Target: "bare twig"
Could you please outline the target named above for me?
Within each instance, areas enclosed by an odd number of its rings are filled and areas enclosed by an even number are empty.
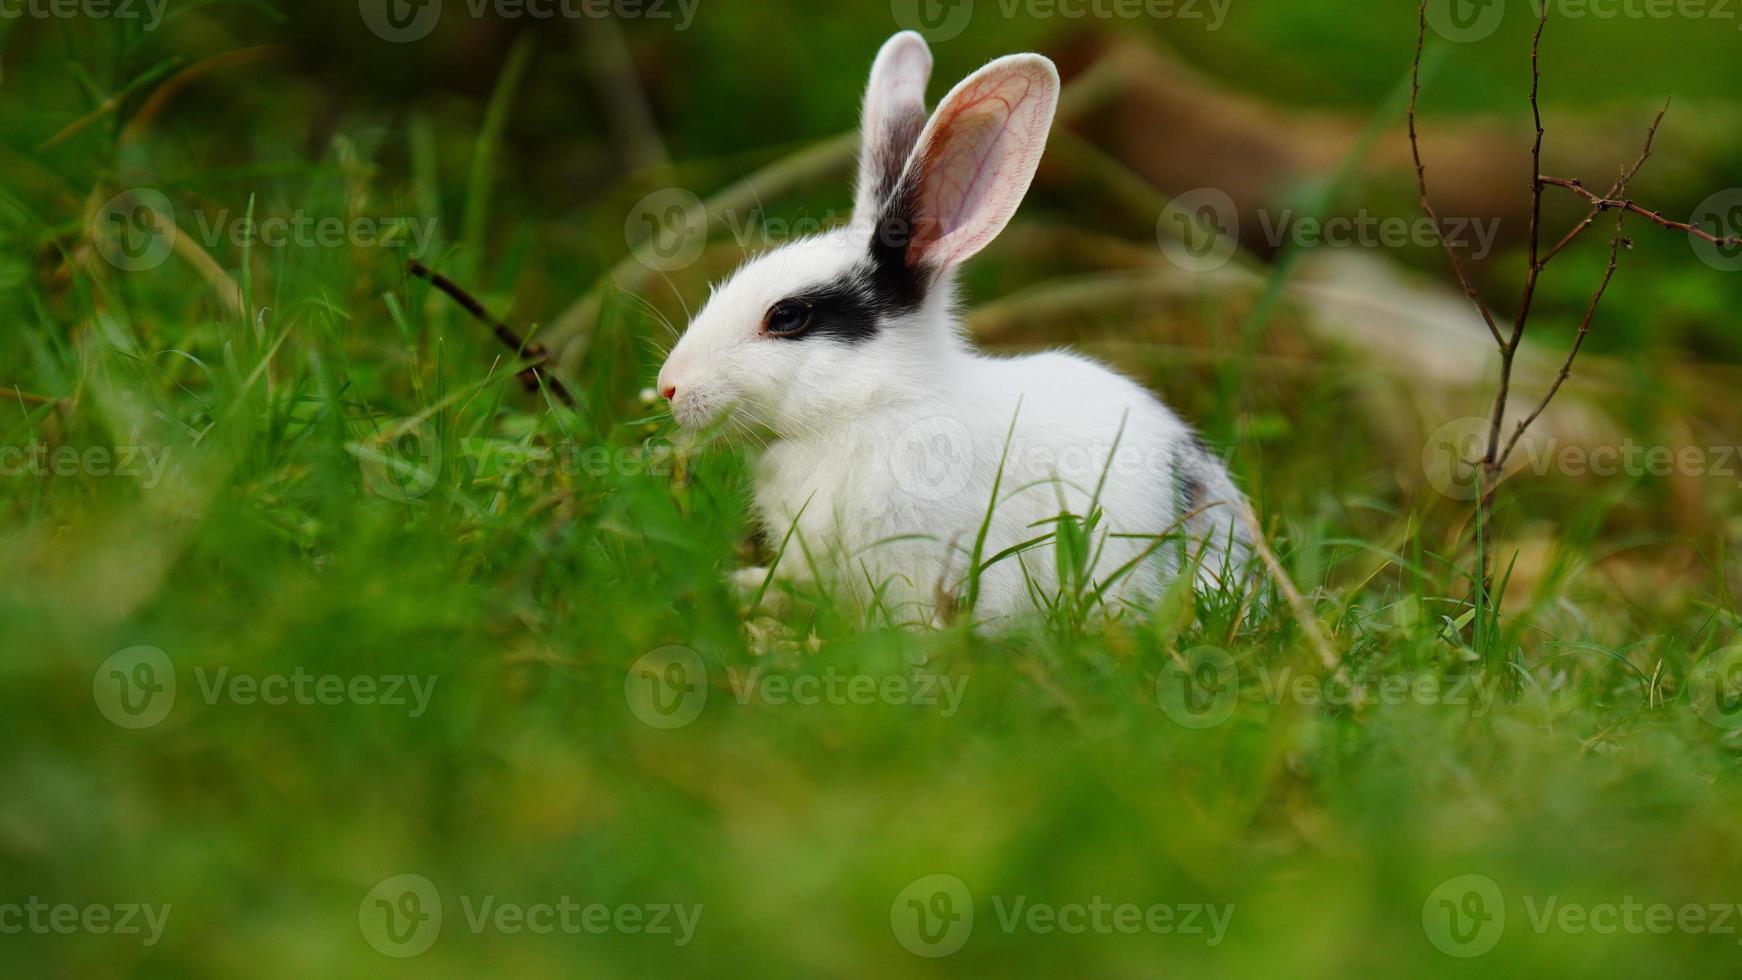
[[[1605,197],[1612,198],[1619,196],[1639,172],[1650,157],[1658,130],[1672,102],[1666,99],[1664,106],[1659,110],[1647,132],[1642,153],[1609,190]],[[1569,246],[1589,228],[1604,211],[1602,207],[1592,207],[1584,219],[1577,225],[1555,246],[1539,260],[1539,265],[1545,265]]]
[[[1417,179],[1421,207],[1432,223],[1449,258],[1455,273],[1467,296],[1474,305],[1497,343],[1503,343],[1493,315],[1480,295],[1451,242],[1444,235],[1438,215],[1431,203],[1428,191],[1425,166],[1421,154],[1417,126],[1417,107],[1420,90],[1420,74],[1427,30],[1427,0],[1423,0],[1419,13],[1418,34],[1412,70],[1411,96],[1408,111],[1408,130]]]
[[[1541,176],[1541,156],[1545,133],[1540,106],[1540,47],[1548,18],[1549,4],[1543,3],[1538,6],[1538,22],[1532,40],[1530,56],[1532,80],[1529,98],[1535,127],[1531,171],[1531,202],[1528,235],[1528,263],[1527,274],[1509,338],[1499,343],[1500,370],[1494,401],[1490,410],[1488,439],[1482,462],[1481,498],[1478,509],[1478,569],[1484,591],[1487,586],[1494,495],[1502,474],[1501,434],[1510,397],[1514,364],[1526,330],[1543,264],[1539,261],[1542,205],[1544,183]]]
[[[1647,209],[1628,199],[1600,196],[1585,188],[1579,180],[1544,176],[1539,179],[1546,185],[1563,188],[1571,191],[1584,199],[1599,211],[1616,210],[1635,214],[1665,228],[1683,232],[1721,247],[1742,247],[1742,236],[1718,237],[1695,225],[1674,221],[1663,216],[1660,212]]]
[[[52,405],[60,403],[60,399],[22,391],[13,386],[12,388],[0,389],[0,397],[10,398],[27,405]]]
[[[407,262],[407,271],[412,275],[430,282],[434,287],[454,300],[476,319],[490,328],[498,340],[531,363],[516,374],[528,392],[536,392],[543,386],[565,405],[572,407],[575,403],[573,395],[560,380],[545,370],[549,355],[543,344],[529,343],[510,327],[490,315],[481,302],[451,280],[413,259]]]
[[[1571,368],[1581,350],[1601,301],[1616,271],[1619,251],[1632,243],[1622,235],[1625,212],[1617,212],[1615,235],[1611,238],[1608,261],[1602,278],[1592,295],[1565,360],[1550,387],[1530,413],[1519,421],[1499,457],[1498,465],[1503,470],[1524,433],[1546,409],[1570,375]]]
[[[1531,173],[1531,201],[1528,231],[1528,264],[1526,277],[1510,337],[1500,347],[1501,367],[1495,402],[1491,412],[1488,446],[1484,457],[1485,504],[1491,504],[1492,488],[1499,478],[1501,430],[1509,397],[1512,372],[1516,354],[1526,330],[1543,264],[1539,261],[1544,180],[1541,176],[1541,157],[1545,133],[1540,106],[1540,55],[1541,41],[1548,19],[1549,4],[1539,4],[1539,16],[1530,51],[1532,79],[1529,99],[1535,126]],[[1484,505],[1483,514],[1489,513],[1491,508]]]

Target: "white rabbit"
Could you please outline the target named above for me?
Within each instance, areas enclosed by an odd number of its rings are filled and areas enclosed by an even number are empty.
[[[899,621],[942,622],[974,590],[967,585],[976,549],[983,565],[1004,551],[1049,535],[1061,513],[1102,515],[1087,527],[1087,593],[1101,587],[1109,606],[1152,599],[1188,558],[1197,559],[1197,587],[1244,582],[1250,547],[1242,495],[1188,426],[1141,386],[1084,357],[1064,352],[995,358],[972,350],[956,312],[955,269],[1000,233],[1024,197],[1039,164],[1061,87],[1053,62],[1035,53],[999,57],[955,86],[927,120],[924,98],[932,57],[920,35],[905,31],[888,40],[875,60],[863,108],[862,145],[852,224],[756,256],[715,290],[659,371],[658,385],[680,426],[699,429],[728,418],[765,434],[768,444],[756,464],[754,506],[768,540],[787,546],[776,574],[796,582],[822,578],[821,586]],[[1061,576],[1053,542],[1046,541],[983,568],[973,615],[981,623],[1017,616],[1057,596]],[[739,583],[759,583],[763,570],[746,569]]]

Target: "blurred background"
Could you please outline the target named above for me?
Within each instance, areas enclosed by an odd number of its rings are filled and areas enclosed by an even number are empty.
[[[1732,545],[1742,533],[1742,255],[1636,219],[1575,371],[1524,447],[1500,513],[1508,615],[1486,640],[1470,636],[1468,434],[1493,400],[1496,354],[1421,214],[1405,122],[1418,9],[1340,0],[413,0],[0,0],[0,969],[16,976],[755,975],[1423,975],[1736,975],[1739,883],[1737,729],[1689,709],[1687,678],[1736,635]],[[1312,664],[1300,632],[1178,602],[1148,622],[1000,640],[861,628],[826,610],[746,625],[724,573],[767,554],[744,513],[745,445],[704,453],[677,443],[647,389],[675,333],[744,255],[847,220],[859,97],[875,50],[899,28],[924,32],[935,54],[931,101],[990,57],[1032,49],[1056,60],[1067,86],[1049,152],[1016,222],[964,275],[969,331],[993,351],[1068,345],[1106,359],[1159,391],[1227,455],[1333,642],[1358,674],[1484,684],[1470,698],[1361,708],[1264,688]],[[1742,235],[1742,13],[1726,3],[1556,5],[1542,44],[1543,170],[1602,191],[1639,157],[1654,116],[1674,98],[1630,196],[1671,219]],[[1419,112],[1431,194],[1480,291],[1509,322],[1525,277],[1530,193],[1532,7],[1519,0],[1430,0]],[[1550,386],[1608,264],[1614,223],[1604,216],[1543,277],[1519,366],[1516,418]],[[957,707],[742,699],[734,671],[907,678],[920,669],[972,683]],[[1226,721],[1199,730],[1156,706],[1171,653],[1207,644],[1233,653],[1247,690]],[[1099,901],[1231,921],[1217,940],[1182,929],[1063,933],[1005,917],[1017,897],[1052,907]],[[436,268],[521,336],[543,346],[576,404],[522,388],[516,354],[406,264]],[[703,678],[707,708],[677,724],[636,700],[638,676]],[[1588,929],[1585,915],[1632,902],[1703,910],[1699,926]],[[1550,189],[1543,215],[1551,243],[1587,214],[1577,197]],[[1666,467],[1624,461],[1627,446],[1695,452]]]

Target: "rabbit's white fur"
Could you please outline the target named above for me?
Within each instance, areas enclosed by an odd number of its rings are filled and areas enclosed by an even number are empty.
[[[789,542],[777,573],[795,581],[821,576],[824,587],[904,621],[946,620],[963,597],[979,529],[986,527],[981,559],[1048,534],[1061,513],[1103,512],[1090,538],[1089,582],[1100,583],[1137,561],[1108,591],[1109,600],[1150,600],[1180,567],[1182,555],[1200,555],[1199,585],[1241,578],[1248,558],[1244,500],[1224,469],[1180,419],[1142,387],[1087,358],[1063,351],[1000,359],[973,351],[955,313],[954,267],[997,235],[1027,190],[1056,105],[1057,76],[1050,62],[1034,54],[1001,58],[957,85],[924,128],[923,90],[931,59],[918,35],[903,32],[886,44],[873,68],[854,224],[795,242],[753,259],[714,292],[662,367],[659,380],[680,425],[700,428],[726,416],[769,437],[755,470],[755,510],[771,543]],[[1061,588],[1053,544],[1049,542],[984,569],[974,615],[985,621],[1019,615]],[[818,296],[814,325],[800,337],[770,336],[765,323],[776,303]],[[881,267],[867,256],[889,227],[910,233],[880,258]],[[1166,533],[1188,539],[1157,545]]]

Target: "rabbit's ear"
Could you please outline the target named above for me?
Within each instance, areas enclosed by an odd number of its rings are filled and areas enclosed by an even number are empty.
[[[1024,198],[1041,159],[1056,110],[1060,86],[1057,70],[1050,60],[1037,54],[1019,54],[996,59],[958,84],[938,106],[907,163],[899,192],[886,214],[887,220],[911,224],[906,255],[908,266],[941,269],[956,265],[978,252],[999,234]]]
[[[924,97],[932,66],[932,56],[924,39],[917,32],[905,31],[893,35],[882,47],[874,62],[862,110],[862,135],[854,213],[865,221],[878,216],[901,176],[904,166],[926,122]]]

